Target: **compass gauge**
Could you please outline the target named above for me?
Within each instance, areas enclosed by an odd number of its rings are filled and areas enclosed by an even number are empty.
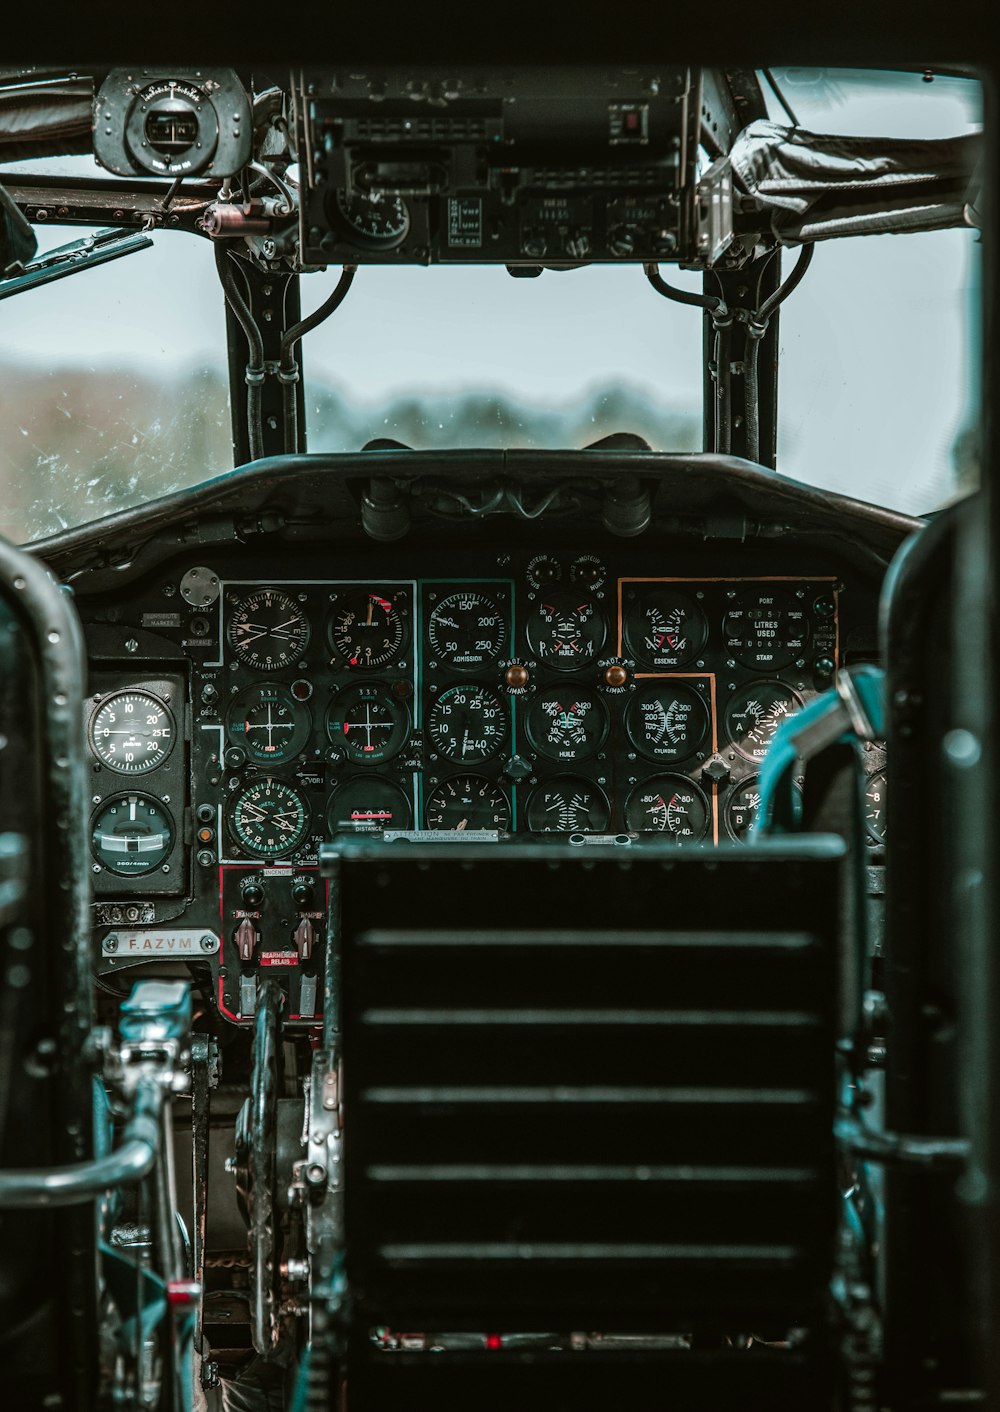
[[[300,791],[285,782],[271,776],[255,781],[239,792],[230,804],[228,820],[233,839],[249,853],[262,858],[279,857],[297,850],[307,838],[310,826],[310,809]]]
[[[286,592],[266,586],[251,593],[236,604],[227,624],[226,637],[229,646],[239,661],[258,671],[277,671],[297,662],[307,650],[311,633],[309,621],[300,603]]]

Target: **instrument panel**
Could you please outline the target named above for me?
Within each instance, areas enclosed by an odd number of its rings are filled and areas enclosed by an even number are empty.
[[[611,553],[589,547],[539,551],[394,553],[399,575],[369,572],[374,554],[328,571],[319,557],[248,567],[232,549],[212,563],[184,561],[122,602],[81,603],[93,669],[88,732],[93,776],[92,852],[102,964],[111,971],[146,951],[210,964],[220,1014],[239,1025],[252,1022],[258,978],[269,970],[285,982],[292,1024],[314,1025],[322,1007],[322,940],[327,898],[316,866],[319,844],[347,832],[383,833],[390,838],[452,830],[498,841],[527,832],[617,836],[625,843],[651,836],[683,848],[746,840],[754,818],[758,767],[780,722],[833,680],[851,620],[874,618],[874,594],[856,592],[831,572],[705,574],[663,563],[663,553],[614,547]],[[877,828],[884,800],[884,754],[874,753],[866,803]]]

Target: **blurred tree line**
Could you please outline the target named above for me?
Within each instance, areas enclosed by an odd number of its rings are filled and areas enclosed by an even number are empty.
[[[20,542],[36,539],[202,481],[232,467],[232,453],[227,384],[223,369],[205,366],[172,381],[145,376],[130,368],[35,368],[0,363],[0,533]],[[642,389],[622,384],[590,389],[574,402],[556,407],[535,405],[495,392],[463,390],[450,395],[407,393],[378,408],[352,403],[333,387],[310,383],[306,387],[308,437],[311,451],[356,451],[373,438],[390,437],[418,449],[473,447],[580,448],[612,432],[636,432],[658,450],[696,450],[701,444],[701,409],[671,409],[653,401]]]

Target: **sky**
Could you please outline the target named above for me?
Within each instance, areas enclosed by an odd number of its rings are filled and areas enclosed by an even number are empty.
[[[918,513],[948,498],[952,488],[952,445],[975,400],[977,234],[967,229],[914,236],[866,237],[820,243],[807,277],[781,310],[778,469],[799,479]],[[338,314],[304,341],[306,376],[374,409],[400,396],[460,394],[464,390],[500,391],[537,407],[570,405],[609,382],[626,382],[668,408],[701,408],[701,313],[665,301],[650,288],[638,266],[594,267],[513,280],[502,267],[362,268]],[[0,358],[25,366],[129,367],[167,377],[199,365],[224,367],[224,309],[209,242],[162,232],[152,249],[0,303]],[[970,130],[979,118],[961,81],[889,74],[875,93],[843,73],[783,69],[775,74],[802,126],[818,131],[940,137]],[[302,297],[306,312],[324,300],[339,272],[332,270],[303,278]],[[41,229],[43,248],[80,236],[80,230]],[[699,289],[701,276],[664,268],[673,283]],[[784,270],[790,269],[795,253],[784,253]]]

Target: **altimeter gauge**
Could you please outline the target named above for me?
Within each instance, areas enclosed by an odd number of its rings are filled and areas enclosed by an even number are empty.
[[[391,596],[379,589],[350,589],[337,596],[329,628],[331,646],[349,668],[367,670],[385,666],[394,660],[401,650],[404,640],[404,624],[400,608]]]

